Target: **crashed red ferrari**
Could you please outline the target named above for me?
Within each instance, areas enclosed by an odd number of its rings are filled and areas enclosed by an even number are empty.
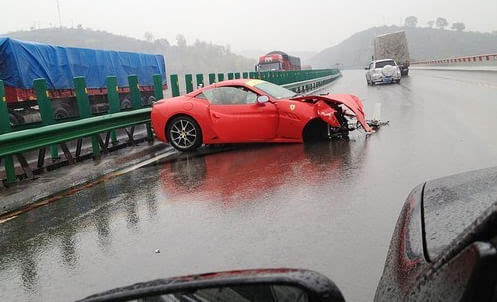
[[[181,151],[192,151],[204,144],[263,142],[284,142],[299,143],[318,140],[347,137],[349,132],[361,127],[368,133],[374,132],[366,120],[361,101],[355,96],[347,94],[301,96],[292,91],[266,81],[246,79],[225,81],[201,88],[183,96],[160,100],[153,105],[151,116],[152,125],[156,135],[161,141],[168,142],[175,148]]]

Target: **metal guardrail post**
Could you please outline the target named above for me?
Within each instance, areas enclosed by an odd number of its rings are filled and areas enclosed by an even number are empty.
[[[139,85],[138,78],[136,75],[131,75],[129,76],[128,77],[128,81],[130,90],[132,105],[134,110],[140,109],[144,107],[143,106],[141,98],[141,93],[139,89]],[[146,124],[147,136],[148,140],[151,141],[153,140],[153,136],[152,131],[150,125]],[[94,146],[94,139],[97,136],[93,136],[92,139],[92,145],[94,149],[94,151],[97,149],[99,150],[99,145],[97,140],[96,142],[96,146]],[[94,153],[95,158],[100,156],[100,151],[98,151],[98,155]]]
[[[140,93],[139,86],[138,77],[135,75],[131,75],[129,76],[128,77],[128,81],[131,97],[132,108],[135,110],[138,109],[142,108],[141,91]]]
[[[249,76],[248,72],[243,72],[242,74],[242,78],[245,79],[247,79]]]
[[[10,121],[9,116],[5,94],[4,85],[2,80],[0,80],[0,134],[7,133],[11,131]],[[8,155],[3,158],[7,181],[8,184],[16,182],[16,177],[14,163],[12,155]]]
[[[191,74],[186,74],[185,77],[186,93],[189,93],[193,91],[193,78]]]
[[[175,97],[179,96],[180,94],[180,90],[179,86],[178,75],[174,74],[170,76],[171,87],[172,91],[172,96]]]
[[[163,92],[162,79],[161,75],[159,74],[155,74],[153,75],[154,91],[154,96],[156,100],[160,100],[164,98]]]
[[[46,80],[43,78],[33,80],[33,86],[37,100],[40,114],[43,125],[50,125],[55,123],[55,121],[51,104],[48,93]],[[50,145],[51,157],[53,161],[59,159],[58,150],[58,145]]]
[[[73,79],[75,88],[78,107],[80,119],[90,118],[92,115],[89,98],[87,91],[86,81],[84,77],[76,77]],[[99,158],[101,154],[99,145],[98,140],[94,134],[91,139],[93,154],[95,158]]]
[[[235,79],[240,79],[241,77],[239,72],[236,72],[234,75]]]
[[[120,112],[120,104],[118,90],[117,82],[117,78],[114,76],[109,76],[106,78],[107,96],[108,101],[109,105],[109,108],[108,113],[115,113]]]
[[[89,99],[87,92],[88,91],[87,89],[86,82],[84,77],[76,77],[73,79],[74,83],[79,114],[79,117],[82,119],[91,117],[92,115]]]
[[[209,79],[209,84],[213,84],[217,81],[215,80],[216,76],[215,73],[211,73],[208,75]]]
[[[203,74],[196,74],[196,80],[197,88],[201,87],[205,87],[204,80]]]
[[[224,74],[222,73],[218,73],[218,82],[224,81]]]
[[[5,94],[4,85],[2,80],[0,80],[0,134],[7,133],[11,131],[11,127],[10,122],[8,109]]]
[[[107,97],[109,105],[109,108],[108,113],[111,113],[109,114],[120,112],[121,107],[120,104],[119,96],[118,92],[117,79],[115,76],[108,76],[106,79],[107,93]],[[115,130],[111,130],[111,140],[114,145],[118,143],[117,134]]]
[[[38,79],[34,79],[33,86],[37,100],[42,123],[44,125],[50,125],[56,122],[53,115],[53,111],[51,106],[51,102],[49,98],[47,87],[46,80],[42,78]]]

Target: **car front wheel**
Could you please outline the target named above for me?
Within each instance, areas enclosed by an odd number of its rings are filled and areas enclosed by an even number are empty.
[[[166,133],[169,143],[176,149],[180,151],[191,151],[196,149],[201,146],[202,142],[202,135],[201,130],[198,124],[195,120],[190,117],[186,116],[180,116],[173,119],[168,125],[166,129]]]

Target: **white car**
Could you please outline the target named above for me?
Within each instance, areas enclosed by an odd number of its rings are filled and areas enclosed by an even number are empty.
[[[374,85],[380,83],[400,83],[401,77],[401,73],[400,69],[396,63],[393,59],[382,59],[384,60],[379,60],[371,62],[368,67],[364,68],[367,70],[366,74],[366,78],[368,85]]]

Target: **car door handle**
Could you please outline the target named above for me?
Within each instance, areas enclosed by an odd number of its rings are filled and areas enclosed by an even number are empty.
[[[212,113],[212,117],[218,119],[221,117],[217,115],[218,114]]]

